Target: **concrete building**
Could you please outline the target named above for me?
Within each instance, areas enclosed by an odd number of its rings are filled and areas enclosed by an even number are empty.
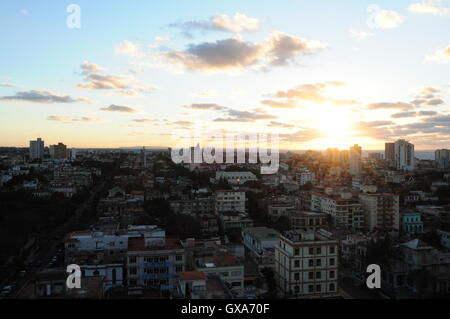
[[[322,228],[326,228],[328,225],[328,221],[327,223],[328,218],[327,214],[323,213],[305,211],[297,210],[292,210],[289,215],[291,228],[293,230],[316,230]]]
[[[312,172],[306,169],[305,169],[300,172],[296,174],[296,179],[299,185],[305,185],[308,183],[314,183],[315,179],[315,175],[314,172]]]
[[[386,193],[368,193],[364,194],[360,194],[359,196],[361,204],[365,213],[365,223],[367,231],[372,231],[377,230],[393,232],[399,233],[399,196],[394,194]]]
[[[353,198],[352,193],[342,193],[339,195],[329,194],[320,192],[312,193],[311,202],[311,210],[315,212],[320,212],[328,214],[331,216],[333,225],[336,227],[341,227],[351,229],[360,230],[364,229],[365,220],[361,205],[357,198]]]
[[[126,262],[128,287],[144,289],[153,289],[170,292],[176,290],[177,274],[181,273],[185,271],[185,264],[186,258],[184,249],[178,240],[170,238],[149,238],[140,237],[129,239],[129,244]]]
[[[38,159],[42,159],[44,156],[44,142],[41,138],[37,138],[37,140],[35,141],[30,141],[29,154],[31,160]]]
[[[237,257],[230,255],[219,255],[215,256],[211,256],[200,258],[196,261],[197,265],[197,271],[204,272],[206,276],[211,275],[216,275],[220,277],[225,283],[235,297],[243,297],[244,293],[244,266]]]
[[[62,143],[58,143],[57,145],[52,145],[49,147],[49,151],[51,158],[56,159],[67,159],[68,157],[68,155],[67,146]]]
[[[416,234],[420,234],[424,232],[424,226],[421,218],[421,214],[416,212],[408,212],[403,214],[402,215],[402,230],[404,234],[408,234],[411,235]]]
[[[257,176],[250,172],[234,172],[222,171],[218,171],[217,170],[215,179],[217,183],[221,180],[225,180],[231,185],[241,185],[249,181],[257,181]]]
[[[274,250],[276,245],[279,241],[280,234],[275,230],[270,228],[264,227],[250,227],[242,230],[242,242],[247,249],[250,253],[250,255],[255,261],[260,269],[267,267],[274,268]]]
[[[244,191],[222,190],[218,190],[215,194],[215,213],[218,214],[222,212],[226,212],[233,211],[245,213],[246,209],[246,197]]]
[[[414,170],[415,164],[414,149],[414,145],[404,140],[400,139],[394,143],[395,151],[395,166],[397,170],[410,171]]]
[[[272,221],[277,221],[280,217],[285,216],[289,216],[289,211],[295,209],[295,205],[294,203],[286,202],[280,202],[276,203],[272,203],[268,204],[267,210],[268,216]]]
[[[385,143],[385,160],[386,160],[391,164],[389,165],[394,165],[395,161],[395,144],[393,143]]]
[[[222,212],[218,214],[219,218],[219,223],[223,230],[234,229],[241,229],[254,226],[253,225],[253,220],[249,217],[247,213],[233,212]]]
[[[351,175],[357,175],[361,173],[362,165],[361,166],[362,149],[359,145],[355,144],[354,146],[350,148],[349,163],[349,171]]]
[[[440,167],[445,169],[449,167],[450,161],[450,150],[446,149],[442,149],[440,150],[436,150],[435,153],[435,160],[438,164]]]
[[[278,287],[285,297],[321,297],[336,296],[338,293],[338,241],[331,239],[331,234],[322,230],[314,232],[312,231],[293,231],[287,232],[280,236],[279,242],[275,249],[275,277]]]

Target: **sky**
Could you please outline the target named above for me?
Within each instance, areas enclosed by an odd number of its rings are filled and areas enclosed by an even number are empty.
[[[0,1],[0,146],[28,147],[29,141],[41,136],[47,145],[62,142],[74,148],[150,146],[174,146],[183,140],[192,145],[198,138],[205,144],[214,144],[220,134],[277,134],[282,149],[324,149],[331,147],[346,149],[357,142],[366,150],[384,149],[384,143],[401,138],[409,140],[419,151],[450,147],[450,111],[448,102],[450,95],[450,0],[347,1],[303,0],[248,0],[244,1],[186,0],[147,1],[143,0],[77,0],[66,1],[42,0]]]

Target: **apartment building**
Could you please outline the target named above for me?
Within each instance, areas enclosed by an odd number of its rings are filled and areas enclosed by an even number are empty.
[[[380,230],[383,231],[398,232],[400,228],[399,223],[400,216],[399,215],[399,196],[391,193],[380,193],[370,194],[359,194],[360,201],[365,213],[365,223],[368,231]]]
[[[218,190],[215,194],[215,213],[218,214],[222,212],[228,212],[233,211],[245,213],[246,209],[246,195],[244,191],[224,190]]]
[[[279,289],[284,296],[290,298],[321,297],[336,296],[338,293],[338,241],[331,239],[331,234],[323,230],[316,231],[292,231],[286,232],[280,236],[279,244],[275,246],[275,278]]]
[[[315,212],[320,212],[328,214],[331,216],[333,225],[336,227],[341,227],[356,230],[363,230],[365,221],[361,205],[357,198],[353,198],[352,193],[342,193],[339,195],[315,192],[311,195],[311,210]]]
[[[138,288],[143,289],[151,289],[169,292],[174,290],[176,286],[177,274],[185,271],[185,264],[186,260],[185,251],[181,244],[178,240],[170,238],[148,238],[141,237],[137,238],[130,238],[126,261],[128,287],[132,289]]]

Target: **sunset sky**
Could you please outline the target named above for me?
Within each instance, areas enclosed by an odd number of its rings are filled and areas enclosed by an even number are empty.
[[[228,132],[279,133],[281,147],[285,149],[324,149],[334,147],[346,149],[357,142],[365,149],[383,149],[386,141],[404,138],[416,145],[416,149],[450,148],[450,0],[343,1],[305,0],[222,0],[164,0],[94,1],[17,0],[0,2],[0,146],[28,146],[29,140],[42,137],[47,145],[62,142],[71,147],[173,146],[178,141],[171,135],[178,129],[224,130]],[[80,28],[69,28],[67,6],[74,3],[80,7]]]

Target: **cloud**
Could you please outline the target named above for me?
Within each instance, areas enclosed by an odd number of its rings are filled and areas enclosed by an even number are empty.
[[[438,106],[445,103],[445,101],[439,98],[435,98],[437,99],[417,99],[412,101],[411,103],[418,107],[427,106]]]
[[[450,14],[450,8],[441,6],[443,1],[439,0],[428,0],[430,1],[419,2],[411,4],[408,8],[409,11],[413,13],[420,14],[429,14],[437,16],[445,16]]]
[[[415,96],[418,99],[432,99],[434,98],[436,93],[440,93],[444,91],[440,88],[430,86],[426,86],[426,87],[419,88],[419,89],[415,91],[417,92]]]
[[[173,122],[166,122],[165,125],[173,126],[190,127],[190,126],[194,125],[194,123],[189,121],[175,121]]]
[[[93,104],[96,103],[92,100],[88,98],[82,97],[81,98],[80,96],[79,101],[83,102],[87,104]]]
[[[99,90],[122,90],[117,93],[119,94],[133,96],[138,94],[132,90],[135,90],[142,92],[146,92],[157,89],[156,85],[142,83],[136,80],[131,76],[122,76],[110,75],[98,74],[104,69],[96,64],[85,62],[81,65],[82,73],[85,77],[85,83],[78,84],[77,87],[82,89]]]
[[[285,123],[274,121],[272,121],[267,125],[271,127],[289,128],[294,128],[295,126],[296,125]]]
[[[370,33],[362,30],[355,30],[351,29],[353,30],[349,30],[349,36],[352,38],[359,40],[363,40],[368,38],[372,36],[373,34]]]
[[[28,15],[28,10],[24,9],[21,9],[20,12],[22,15]]]
[[[378,103],[374,103],[367,105],[367,109],[372,110],[384,109],[388,110],[391,109],[398,109],[406,111],[411,109],[415,106],[409,103],[401,102],[380,102]]]
[[[289,99],[281,101],[272,100],[268,99],[269,100],[264,100],[260,102],[262,104],[266,106],[268,106],[272,108],[286,108],[286,109],[302,107],[298,105],[296,100],[294,99]]]
[[[143,119],[136,119],[132,120],[133,122],[140,123],[156,122],[159,120],[145,118]]]
[[[302,55],[307,55],[316,53],[327,46],[317,41],[310,41],[280,32],[274,31],[267,40],[259,43],[246,42],[244,40],[232,38],[220,40],[213,42],[207,42],[189,45],[187,49],[183,51],[170,51],[162,55],[168,63],[180,66],[188,70],[216,72],[227,70],[241,71],[245,68],[251,67],[267,70],[269,66],[279,66],[287,64],[294,61],[297,56]]]
[[[217,104],[209,103],[202,104],[200,103],[196,103],[187,106],[183,106],[186,108],[196,110],[222,110],[226,109],[226,108]]]
[[[127,106],[123,106],[115,105],[114,104],[107,107],[99,109],[103,111],[114,112],[118,112],[131,113],[135,113],[136,111],[136,110],[132,108]]]
[[[259,109],[255,109],[252,111],[242,111],[228,108],[224,113],[227,117],[223,117],[214,119],[215,122],[253,122],[259,120],[266,120],[277,119],[278,117],[274,115],[269,114],[263,110]]]
[[[136,43],[126,40],[124,40],[119,44],[115,47],[114,51],[115,55],[122,55],[134,57],[139,57],[144,56],[144,54],[140,52],[139,47]]]
[[[67,116],[63,116],[51,115],[53,116],[48,116],[47,119],[48,121],[52,121],[64,123],[83,122],[99,122],[99,119],[95,118],[87,117],[81,117]]]
[[[442,64],[446,64],[450,63],[450,45],[442,49],[438,49],[433,55],[426,57],[426,61]]]
[[[239,34],[245,32],[254,32],[258,31],[259,27],[259,23],[258,19],[249,17],[241,13],[237,13],[233,16],[229,16],[225,14],[213,16],[206,20],[200,20],[188,21],[181,23],[173,23],[168,26],[171,27],[181,29],[186,36],[192,37],[194,31],[199,31],[203,33],[210,31],[218,31],[236,34]]]
[[[283,134],[279,134],[280,140],[292,143],[301,143],[310,141],[319,138],[327,136],[323,133],[323,132],[313,128],[305,128],[299,130],[294,133]]]
[[[376,10],[373,14],[373,22],[375,26],[376,27],[382,29],[392,29],[397,27],[403,23],[404,21],[404,17],[399,14],[395,11],[391,10],[386,10],[378,9],[380,10]]]
[[[352,124],[352,128],[353,136],[360,137],[369,137],[381,139],[389,137],[392,135],[392,129],[388,127],[394,125],[395,123],[391,121],[360,121]]]
[[[95,90],[114,89],[125,89],[129,87],[127,81],[124,77],[109,75],[89,74],[85,80],[87,83],[77,85],[78,88]]]
[[[13,96],[6,96],[0,97],[0,100],[13,101],[22,101],[29,102],[46,104],[61,103],[72,103],[80,101],[69,96],[61,96],[56,94],[49,91],[44,91],[32,90],[30,91],[26,91],[18,92]]]
[[[104,68],[96,64],[86,61],[81,64],[82,74],[87,74],[96,73],[104,70]]]
[[[12,87],[17,88],[18,86],[14,84],[8,83],[0,83],[0,87]]]
[[[344,82],[332,81],[328,82],[319,83],[313,84],[306,84],[300,85],[294,88],[287,91],[280,91],[273,95],[272,94],[272,98],[277,99],[284,99],[283,102],[287,105],[294,99],[317,104],[324,104],[329,103],[337,105],[349,105],[358,104],[359,102],[355,100],[341,99],[337,99],[325,96],[324,94],[327,88],[332,87],[338,87],[346,85]]]
[[[408,118],[415,117],[428,116],[432,116],[437,115],[437,112],[433,111],[422,111],[416,112],[412,111],[414,112],[402,112],[391,115],[391,118]]]

